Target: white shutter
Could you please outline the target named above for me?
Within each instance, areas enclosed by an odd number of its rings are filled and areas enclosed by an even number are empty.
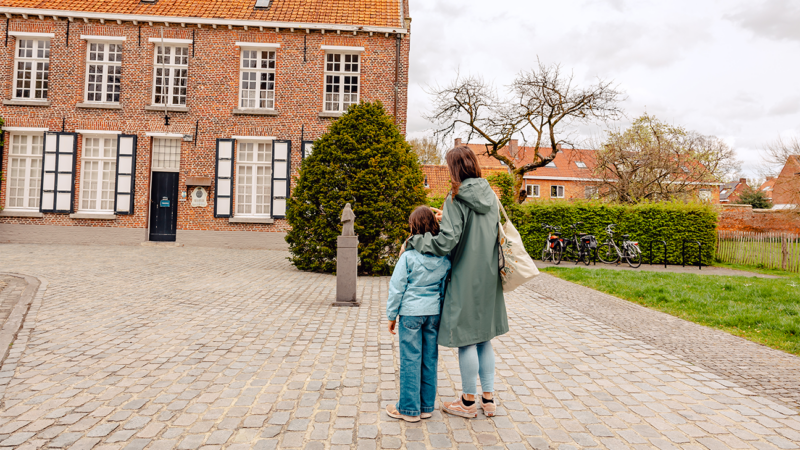
[[[234,139],[217,139],[216,164],[215,201],[215,217],[222,218],[228,218],[232,217],[232,202],[233,184],[234,162]]]
[[[275,140],[273,143],[272,180],[272,188],[271,217],[276,218],[285,218],[287,198],[290,196],[290,179],[291,142],[287,140]]]
[[[119,215],[132,215],[134,211],[135,175],[136,163],[137,135],[119,135],[117,149],[116,176],[115,213]]]
[[[76,158],[77,133],[53,133],[47,132],[45,136],[43,160],[43,169],[40,212],[63,213],[73,213],[74,181]]]
[[[312,154],[313,150],[313,141],[303,141],[302,144],[301,154],[301,158],[304,159],[308,157]]]

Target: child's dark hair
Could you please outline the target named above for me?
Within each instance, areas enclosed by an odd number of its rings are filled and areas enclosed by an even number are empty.
[[[439,224],[434,214],[428,206],[418,206],[411,214],[409,218],[409,223],[412,229],[412,234],[423,234],[429,232],[433,235],[437,235],[439,232]]]

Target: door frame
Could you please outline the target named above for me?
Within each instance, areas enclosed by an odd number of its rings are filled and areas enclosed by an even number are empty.
[[[182,164],[182,156],[183,134],[163,132],[146,132],[145,136],[149,138],[149,161],[147,199],[146,227],[145,242],[150,242],[150,230],[151,228],[150,207],[152,200],[152,188],[153,172],[178,172],[178,201],[179,203],[181,197],[180,192],[180,168]],[[180,148],[179,169],[175,170],[153,169],[153,160],[154,142],[155,138],[178,139],[180,143]],[[176,243],[177,241],[177,226],[176,228]]]

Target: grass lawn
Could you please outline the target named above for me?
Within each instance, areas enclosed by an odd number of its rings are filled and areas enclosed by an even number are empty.
[[[579,268],[547,267],[544,271],[560,278],[616,296],[696,323],[726,331],[732,334],[796,355],[800,355],[800,277],[796,276],[778,279],[772,279],[635,271],[620,271],[604,269],[591,270]]]

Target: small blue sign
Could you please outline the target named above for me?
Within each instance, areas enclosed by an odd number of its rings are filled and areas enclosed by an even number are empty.
[[[160,207],[170,207],[170,200],[167,198],[165,197],[161,199],[160,203]]]

